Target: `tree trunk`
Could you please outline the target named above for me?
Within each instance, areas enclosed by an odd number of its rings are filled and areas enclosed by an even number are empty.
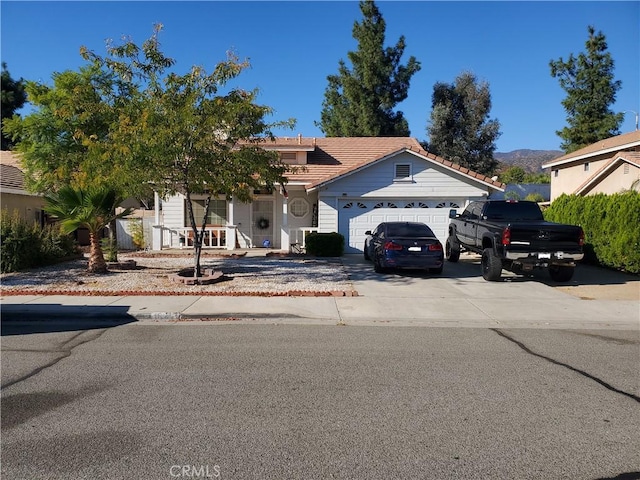
[[[96,232],[90,232],[90,252],[88,264],[88,271],[91,273],[105,273],[108,271],[106,262],[100,244],[99,234]]]

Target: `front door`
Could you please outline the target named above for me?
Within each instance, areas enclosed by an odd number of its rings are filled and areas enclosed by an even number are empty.
[[[252,202],[253,209],[252,234],[252,245],[255,247],[274,247],[274,203],[273,199],[257,199]]]

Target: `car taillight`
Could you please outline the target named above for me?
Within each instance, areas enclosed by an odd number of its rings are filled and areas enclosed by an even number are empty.
[[[584,246],[585,242],[585,236],[584,232],[582,228],[580,228],[579,240],[579,244],[580,246]]]
[[[429,245],[428,250],[431,251],[442,251],[443,249],[443,247],[441,243],[439,242],[432,244]]]
[[[501,242],[503,246],[510,245],[511,241],[511,234],[510,227],[506,227],[503,231],[502,233],[502,237]]]
[[[403,248],[401,245],[397,244],[392,241],[390,241],[385,243],[384,248],[386,250],[392,250],[399,251],[403,249]]]

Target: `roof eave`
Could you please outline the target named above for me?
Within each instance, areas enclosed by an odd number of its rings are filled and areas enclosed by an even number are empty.
[[[640,141],[629,142],[629,143],[608,148],[567,158],[561,160],[557,160],[541,165],[541,168],[551,168],[562,165],[575,162],[589,158],[594,156],[623,151],[634,147],[640,146]]]

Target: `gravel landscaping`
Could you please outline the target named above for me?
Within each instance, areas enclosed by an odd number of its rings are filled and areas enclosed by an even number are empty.
[[[321,259],[301,257],[254,256],[248,257],[222,256],[218,257],[206,255],[201,258],[201,267],[223,273],[218,282],[208,285],[186,285],[170,278],[180,271],[194,267],[194,259],[188,255],[171,255],[165,256],[120,254],[117,259],[124,264],[127,260],[135,260],[136,266],[132,269],[110,267],[109,273],[101,275],[86,272],[87,259],[73,260],[55,265],[23,272],[4,274],[0,276],[0,292],[4,295],[51,295],[55,294],[70,295],[250,295],[269,296],[354,295],[353,287],[340,259]]]

